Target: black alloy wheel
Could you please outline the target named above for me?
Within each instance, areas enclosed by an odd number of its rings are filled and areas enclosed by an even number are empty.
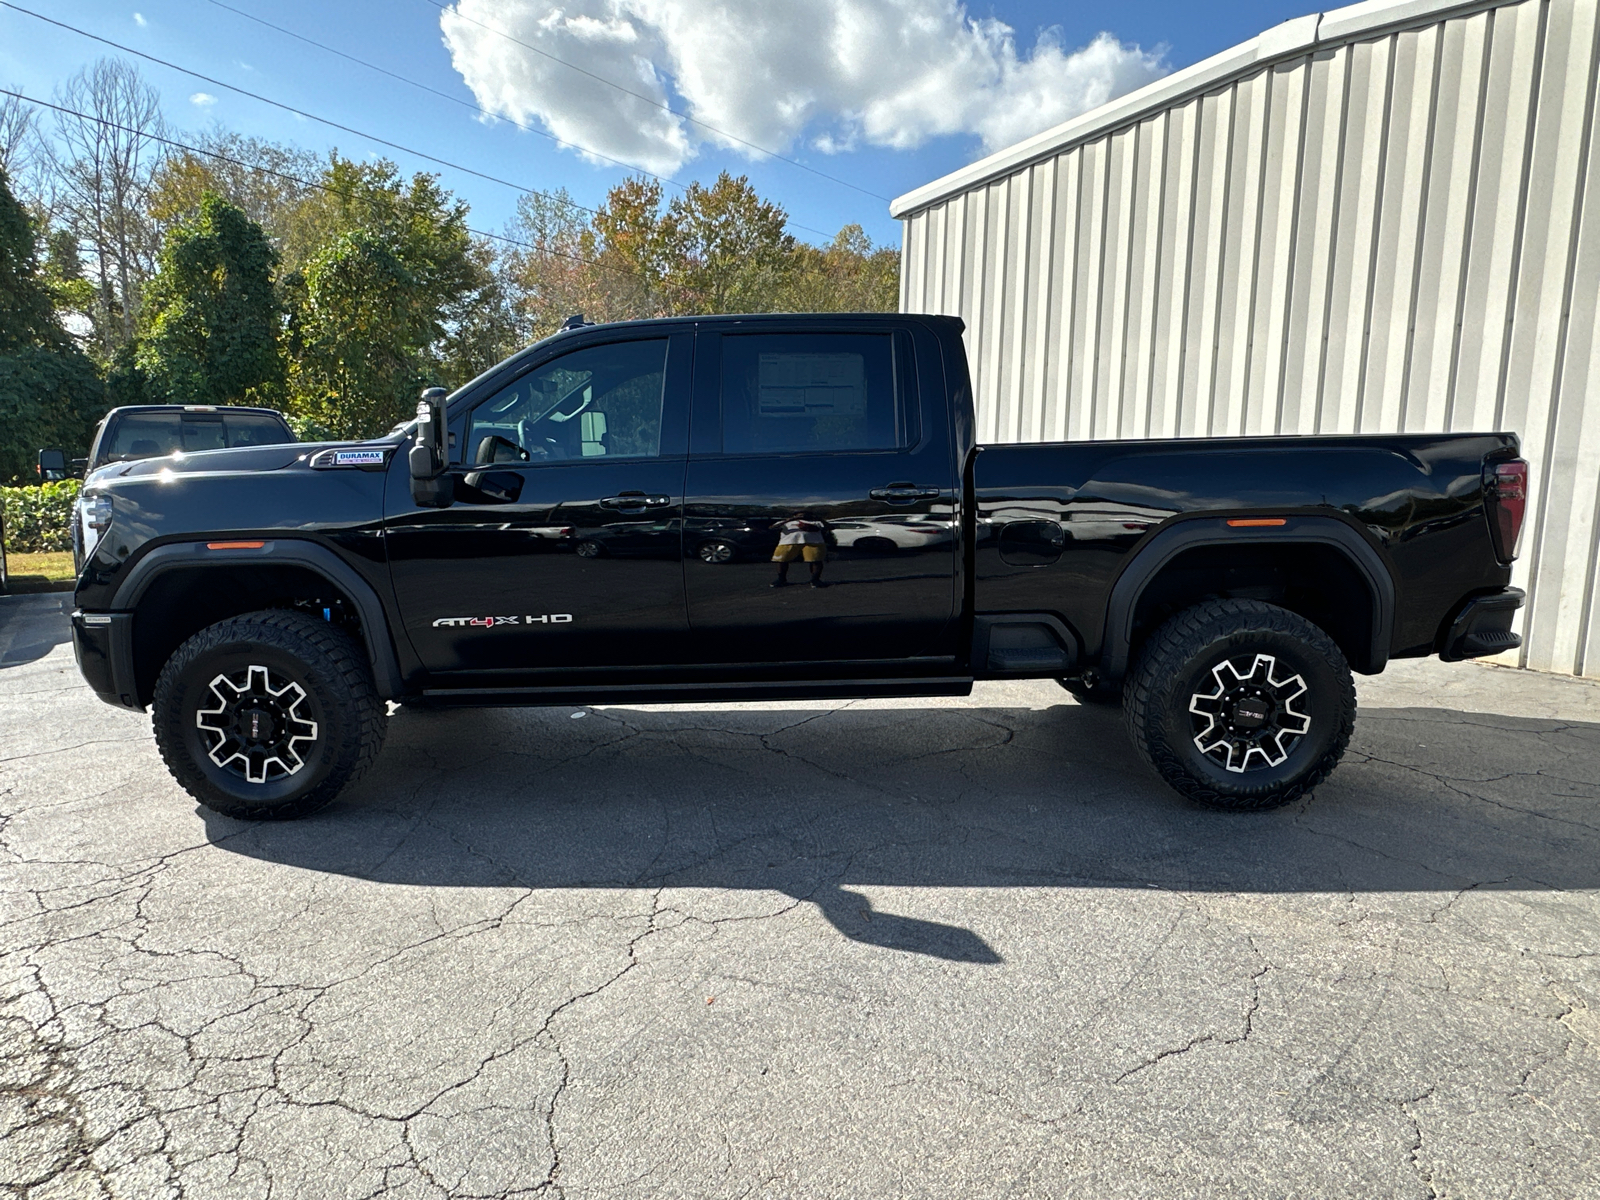
[[[581,558],[592,559],[600,557],[602,553],[602,547],[598,542],[586,539],[578,542],[575,547],[575,553]]]
[[[266,611],[230,619],[204,629],[184,642],[163,667],[154,693],[153,726],[159,750],[174,778],[207,809],[244,820],[289,819],[306,815],[326,805],[371,766],[384,739],[387,710],[375,691],[365,654],[348,633],[324,621],[296,611]]]
[[[1148,640],[1125,690],[1124,709],[1131,736],[1147,761],[1181,794],[1208,807],[1252,812],[1280,806],[1303,796],[1328,777],[1341,758],[1353,729],[1357,701],[1349,668],[1339,647],[1316,625],[1289,610],[1259,601],[1225,600],[1200,604],[1174,616]]]

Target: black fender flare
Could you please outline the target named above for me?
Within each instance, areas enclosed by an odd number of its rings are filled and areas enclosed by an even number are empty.
[[[172,571],[200,569],[233,563],[298,566],[319,575],[351,599],[359,611],[363,638],[379,696],[385,700],[398,698],[404,690],[398,658],[392,642],[388,615],[372,586],[332,550],[313,542],[292,538],[263,538],[259,547],[242,545],[213,548],[204,541],[172,543],[151,549],[134,565],[117,589],[112,603],[115,610],[132,612],[153,582]]]
[[[1317,544],[1335,547],[1355,567],[1366,582],[1372,597],[1372,637],[1367,663],[1351,665],[1362,674],[1379,674],[1387,663],[1393,635],[1395,593],[1392,574],[1379,553],[1364,535],[1339,518],[1315,516],[1292,516],[1281,526],[1229,526],[1227,518],[1199,518],[1182,520],[1156,533],[1132,556],[1115,581],[1108,602],[1100,660],[1105,677],[1118,681],[1126,675],[1130,662],[1134,617],[1140,596],[1157,574],[1182,552],[1207,545],[1235,545],[1243,543],[1275,545]]]

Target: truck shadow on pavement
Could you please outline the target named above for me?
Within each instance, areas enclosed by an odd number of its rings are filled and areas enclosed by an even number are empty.
[[[1116,712],[1062,702],[1036,708],[752,706],[701,711],[528,709],[397,713],[375,771],[329,810],[303,822],[247,824],[203,812],[211,841],[233,853],[322,872],[408,886],[730,890],[815,904],[837,931],[856,942],[973,964],[1002,961],[983,936],[957,925],[878,910],[862,889],[1045,887],[1067,889],[1139,888],[1240,893],[1459,891],[1475,886],[1544,890],[1600,887],[1600,726],[1419,708],[1364,709],[1349,757],[1313,799],[1265,814],[1227,814],[1195,808],[1170,791],[1137,759]]]

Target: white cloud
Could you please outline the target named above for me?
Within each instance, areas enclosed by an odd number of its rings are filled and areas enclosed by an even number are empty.
[[[217,97],[211,94],[204,92],[196,92],[189,97],[190,103],[199,107],[209,107],[217,103]]]
[[[135,11],[133,14],[133,21],[140,27],[146,27],[148,23],[146,18],[142,13]]]
[[[701,141],[754,154],[735,138],[781,153],[800,139],[829,154],[865,143],[906,149],[943,135],[977,135],[988,150],[1014,143],[1157,78],[1167,70],[1162,57],[1103,33],[1084,48],[1064,49],[1055,31],[1045,30],[1027,52],[1019,51],[1014,30],[998,20],[971,18],[959,0],[789,0],[781,5],[739,0],[459,0],[440,20],[455,66],[484,109],[524,122],[539,121],[559,137],[658,173],[672,173],[695,154]],[[638,93],[633,97],[499,36],[499,31]],[[654,106],[668,102],[702,126]]]

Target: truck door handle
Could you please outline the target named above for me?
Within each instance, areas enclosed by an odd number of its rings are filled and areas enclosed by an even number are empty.
[[[667,495],[647,495],[643,492],[629,491],[613,497],[605,498],[599,501],[601,507],[615,509],[622,511],[641,511],[647,508],[662,508],[672,505],[672,497]]]
[[[919,500],[936,499],[941,495],[941,488],[922,488],[910,483],[894,483],[884,488],[874,489],[869,493],[872,499],[885,501],[892,504],[910,504]]]

